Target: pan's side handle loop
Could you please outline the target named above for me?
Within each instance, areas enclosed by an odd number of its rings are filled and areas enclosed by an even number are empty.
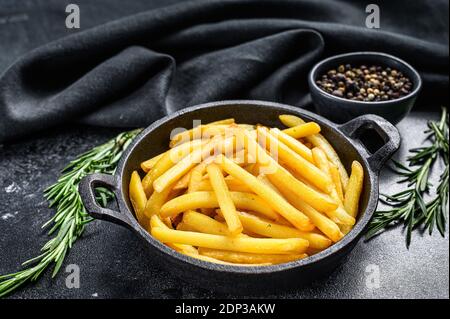
[[[366,150],[368,157],[367,159],[372,170],[378,172],[384,164],[399,148],[401,141],[400,135],[396,127],[383,118],[376,115],[369,114],[358,117],[346,123],[339,126],[339,130],[352,139],[358,139],[365,130],[371,129],[375,131],[384,142],[384,145],[372,154]]]
[[[131,223],[127,216],[117,211],[110,209],[101,207],[96,200],[94,190],[98,187],[105,187],[114,193],[117,199],[119,191],[117,178],[112,175],[95,173],[97,174],[92,174],[85,177],[80,181],[79,188],[80,195],[87,212],[94,218],[108,221],[130,228],[132,227]]]

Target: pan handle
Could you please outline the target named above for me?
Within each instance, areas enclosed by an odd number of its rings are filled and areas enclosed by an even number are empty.
[[[113,192],[117,199],[118,198],[119,190],[117,178],[114,175],[94,173],[85,177],[80,181],[79,188],[80,196],[87,211],[93,218],[109,221],[124,226],[128,228],[132,228],[132,224],[126,215],[111,209],[101,207],[96,200],[94,190],[97,187],[104,187]]]
[[[360,146],[368,155],[367,159],[371,169],[377,172],[381,169],[384,164],[399,148],[401,141],[400,135],[396,127],[382,117],[371,114],[364,115],[351,120],[350,121],[339,126],[339,130],[352,139],[358,141],[358,143],[362,144],[359,139],[362,133],[367,130],[370,129],[374,130],[384,142],[384,145],[372,154],[362,145]]]

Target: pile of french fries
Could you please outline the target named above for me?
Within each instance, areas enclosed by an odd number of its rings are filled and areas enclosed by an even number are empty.
[[[321,127],[315,122],[306,122],[297,116],[282,115],[278,118],[287,128],[282,130],[261,125],[237,124],[233,118],[198,126],[171,136],[169,150],[142,163],[141,167],[145,175],[142,180],[138,171],[132,173],[129,189],[129,196],[139,223],[154,237],[180,253],[206,261],[223,264],[261,266],[293,261],[320,252],[339,240],[352,229],[358,214],[360,196],[362,191],[364,174],[361,164],[355,160],[352,164],[350,177],[332,146],[320,133]]]

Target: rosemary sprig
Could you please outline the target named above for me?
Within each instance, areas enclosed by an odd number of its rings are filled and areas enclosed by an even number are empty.
[[[23,263],[27,268],[11,274],[0,276],[0,297],[7,295],[29,281],[36,281],[39,277],[50,265],[54,264],[52,277],[56,276],[68,252],[74,243],[82,234],[86,224],[92,220],[87,213],[81,200],[78,190],[78,184],[83,177],[92,173],[113,173],[122,154],[132,140],[142,130],[138,129],[120,134],[115,138],[102,145],[96,147],[81,155],[64,168],[61,176],[56,183],[44,191],[44,196],[50,203],[50,207],[56,207],[56,213],[42,228],[46,228],[52,225],[48,233],[49,235],[56,234],[41,249],[41,254]],[[113,198],[113,194],[104,188],[96,188],[96,194],[97,200],[103,207],[109,200]]]
[[[403,222],[407,230],[406,235],[406,246],[410,247],[412,232],[414,228],[421,227],[428,231],[431,235],[435,225],[443,237],[445,233],[446,217],[446,208],[448,203],[449,179],[449,140],[448,114],[446,108],[443,108],[441,118],[438,123],[431,121],[428,123],[427,138],[433,144],[410,150],[411,155],[407,160],[409,168],[394,160],[394,169],[401,177],[398,183],[407,183],[407,189],[392,195],[382,195],[381,200],[384,204],[391,206],[391,209],[383,211],[377,211],[371,221],[367,235],[368,240],[379,233],[384,229]],[[429,202],[425,202],[424,196],[428,194],[432,185],[428,182],[431,169],[438,158],[442,159],[445,166],[444,172],[441,174],[435,194]]]

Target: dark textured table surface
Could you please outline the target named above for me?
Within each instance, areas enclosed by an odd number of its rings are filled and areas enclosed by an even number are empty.
[[[119,132],[114,130],[83,127],[75,128],[57,129],[34,138],[10,145],[0,145],[0,249],[0,275],[17,270],[21,262],[36,255],[47,238],[40,226],[53,215],[42,195],[42,190],[56,180],[59,170],[76,155],[104,141]],[[68,289],[65,284],[67,275],[64,265],[59,275],[52,281],[48,272],[35,284],[28,285],[9,297],[14,298],[199,298],[232,297],[208,290],[196,288],[177,279],[166,269],[160,269],[142,243],[128,230],[107,222],[95,221],[88,225],[83,237],[76,243],[67,258],[65,265],[74,264],[80,266],[80,289]],[[406,250],[402,228],[394,228],[368,242],[361,241],[347,259],[331,276],[292,291],[279,294],[275,296],[262,293],[262,297],[304,298],[449,298],[449,240],[440,236],[437,232],[430,237],[416,232],[410,249]],[[415,112],[398,125],[403,138],[402,148],[394,157],[404,159],[409,148],[421,145],[424,138],[423,131],[429,118],[437,118],[437,113]],[[384,192],[393,192],[403,186],[397,185],[392,173],[386,169],[382,173],[380,188]],[[379,286],[373,284],[372,277],[379,272]],[[437,174],[433,174],[434,181]]]

